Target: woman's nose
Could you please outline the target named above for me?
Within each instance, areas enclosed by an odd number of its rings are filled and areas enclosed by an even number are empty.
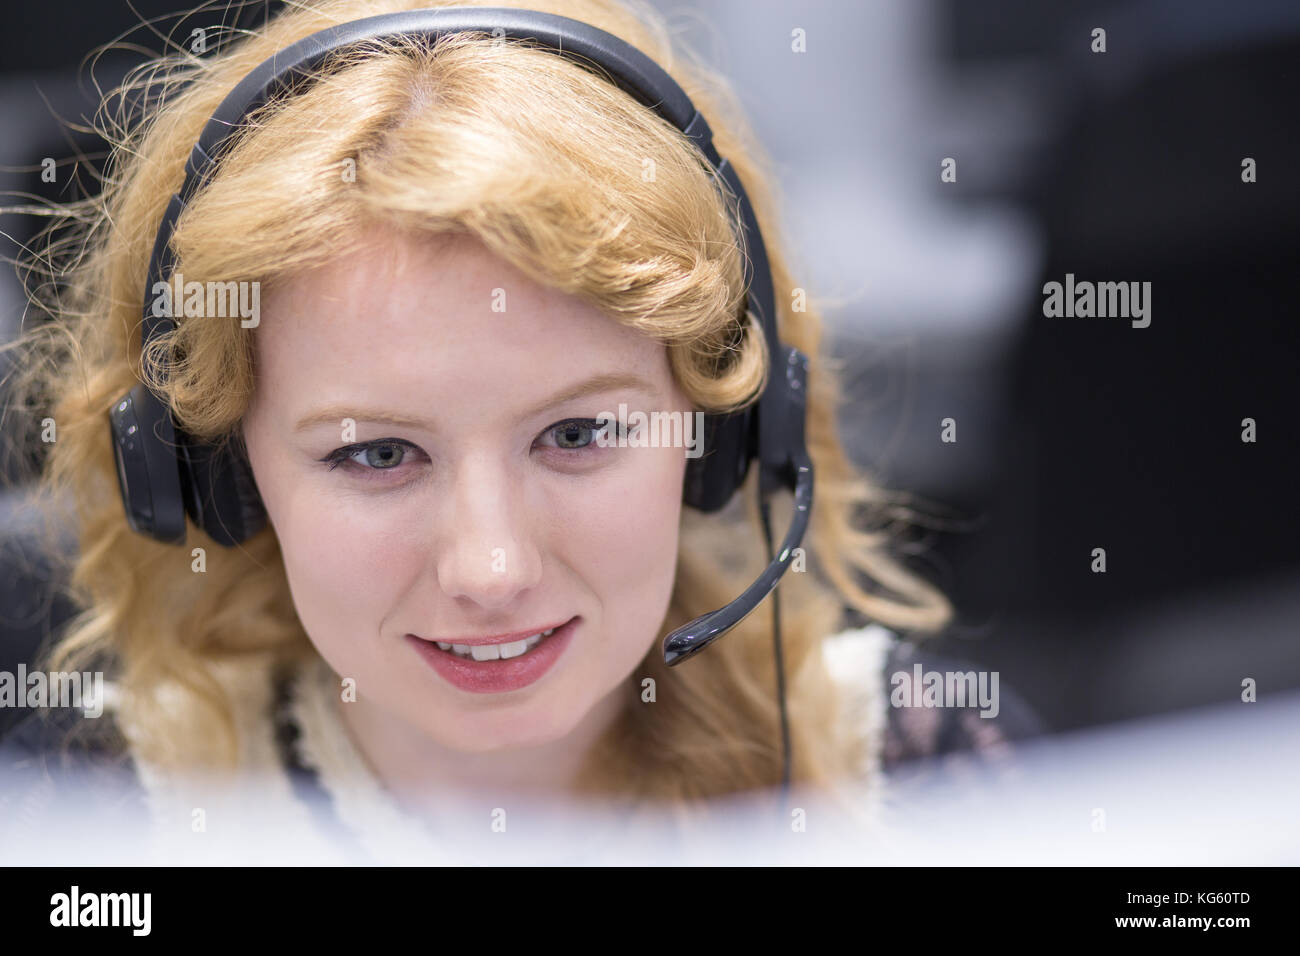
[[[480,464],[463,467],[455,478],[445,508],[438,509],[441,516],[437,565],[439,584],[448,597],[468,599],[486,608],[501,608],[516,602],[522,593],[539,585],[542,572],[541,556],[534,535],[535,519],[517,479],[498,467],[493,468]]]

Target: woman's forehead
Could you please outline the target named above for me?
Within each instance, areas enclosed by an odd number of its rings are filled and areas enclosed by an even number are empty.
[[[355,392],[390,404],[403,395],[418,403],[454,392],[470,396],[486,387],[527,395],[612,370],[638,374],[662,392],[671,376],[664,344],[619,323],[581,299],[537,283],[468,235],[433,243],[393,232],[322,267],[278,281],[263,295],[262,321],[255,332],[259,385],[284,393],[319,395],[322,387]]]
[[[582,299],[535,281],[471,236],[437,237],[437,241],[397,232],[380,235],[310,271],[282,277],[270,285],[263,299],[265,315],[280,327],[338,341],[391,347],[478,345],[522,337],[523,343],[542,346],[553,333],[583,334],[585,343],[600,347],[626,346],[645,337],[618,323]]]

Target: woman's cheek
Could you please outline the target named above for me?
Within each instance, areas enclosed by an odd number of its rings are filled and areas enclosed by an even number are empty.
[[[655,601],[666,583],[670,588],[675,569],[685,458],[681,448],[635,449],[638,460],[633,463],[628,481],[613,483],[596,491],[586,499],[585,509],[592,519],[583,534],[576,538],[593,584],[607,593],[601,595],[603,602],[616,601],[625,605],[625,612],[635,611],[626,602]],[[641,614],[650,608],[638,607]]]
[[[281,533],[281,546],[299,613],[312,636],[343,626],[355,637],[357,623],[369,621],[371,630],[380,617],[374,617],[375,608],[382,608],[387,590],[401,580],[408,547],[398,530],[387,527],[388,520],[359,504],[309,498],[306,494],[297,500],[287,534]]]

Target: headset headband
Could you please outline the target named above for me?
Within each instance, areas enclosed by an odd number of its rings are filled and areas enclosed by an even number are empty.
[[[383,39],[418,37],[427,40],[454,33],[481,32],[500,38],[533,41],[598,73],[672,124],[697,146],[711,167],[739,202],[742,220],[737,238],[743,242],[745,277],[751,308],[762,325],[772,359],[778,354],[773,287],[764,243],[746,194],[731,164],[717,154],[709,125],[677,83],[658,64],[631,45],[580,20],[540,12],[507,8],[454,7],[431,10],[414,10],[351,21],[305,37],[261,63],[232,89],[208,120],[186,163],[184,182],[167,207],[157,235],[147,289],[170,272],[174,259],[170,241],[180,213],[215,171],[219,159],[251,114],[271,101],[314,80],[329,58]],[[147,301],[145,311],[146,329],[155,318]]]

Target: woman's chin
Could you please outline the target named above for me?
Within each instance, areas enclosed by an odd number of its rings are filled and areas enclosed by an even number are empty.
[[[528,750],[552,743],[564,736],[563,730],[554,728],[549,723],[555,720],[554,706],[549,711],[542,707],[535,711],[512,715],[509,721],[494,720],[490,721],[476,720],[467,714],[461,717],[453,716],[432,726],[422,726],[424,733],[433,741],[446,749],[466,754],[486,754]],[[455,727],[457,732],[449,735],[447,731],[449,726]]]

